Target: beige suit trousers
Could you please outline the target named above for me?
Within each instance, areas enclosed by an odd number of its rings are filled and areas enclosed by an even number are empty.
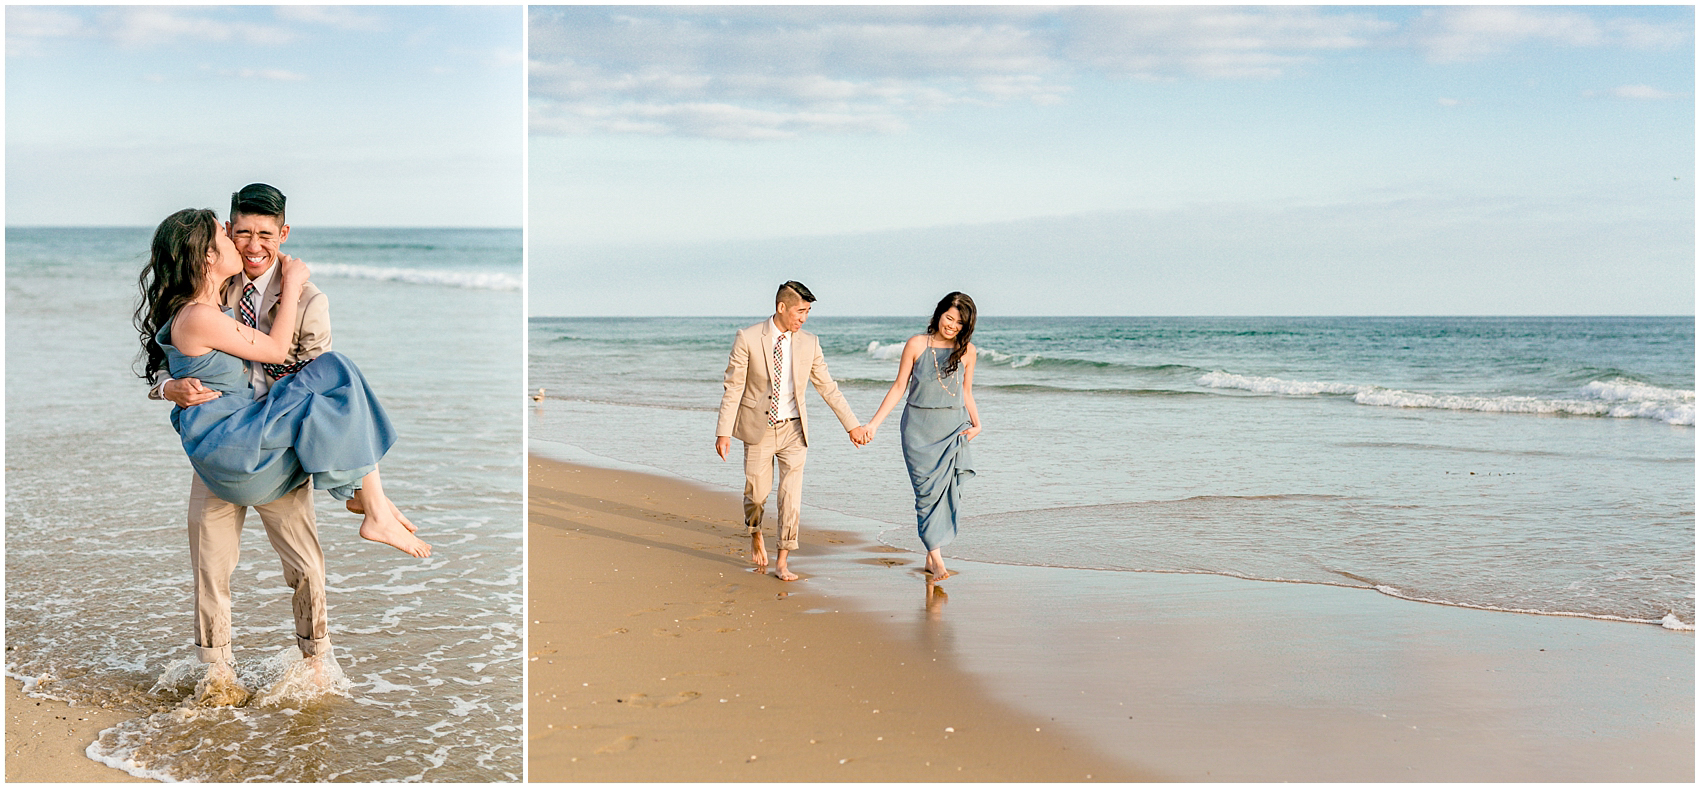
[[[197,653],[202,662],[232,661],[230,580],[239,560],[241,531],[247,508],[218,499],[195,474],[192,484],[188,518],[188,530],[194,585]],[[297,645],[305,657],[330,653],[325,592],[325,564],[316,529],[311,484],[306,483],[270,503],[255,506],[272,546],[281,559],[284,581],[294,592],[292,605]]]
[[[746,480],[743,503],[747,533],[753,535],[760,533],[763,514],[767,498],[773,487],[773,471],[776,460],[779,469],[778,492],[777,497],[780,550],[798,550],[798,540],[803,470],[807,452],[800,420],[793,419],[763,429],[762,441],[744,444],[744,467]]]

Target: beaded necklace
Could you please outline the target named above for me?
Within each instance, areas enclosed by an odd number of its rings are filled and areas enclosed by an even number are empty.
[[[942,390],[954,399],[960,395],[951,391],[945,384],[943,380],[942,367],[939,362],[937,356],[937,351],[941,349],[930,345],[929,341],[929,349],[932,353],[935,369],[935,377]],[[954,379],[954,372],[952,376]]]

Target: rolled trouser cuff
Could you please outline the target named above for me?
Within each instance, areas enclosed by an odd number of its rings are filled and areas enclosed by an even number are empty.
[[[197,644],[196,649],[198,660],[203,663],[214,663],[221,662],[229,664],[233,662],[233,652],[229,644],[217,647],[202,647]]]
[[[297,645],[304,658],[322,655],[329,655],[331,651],[331,643],[328,637],[314,639],[296,635]]]
[[[799,541],[792,539],[794,540],[781,540],[778,549],[789,551],[795,551],[799,549]]]

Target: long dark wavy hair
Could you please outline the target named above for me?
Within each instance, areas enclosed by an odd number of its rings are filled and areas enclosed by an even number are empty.
[[[133,320],[142,346],[138,361],[142,365],[137,375],[151,381],[166,364],[165,353],[155,339],[156,333],[199,292],[206,278],[206,258],[220,228],[215,212],[209,209],[184,209],[173,214],[160,223],[153,236],[150,259],[139,278],[140,298]]]
[[[954,374],[967,352],[975,326],[976,310],[974,302],[966,293],[952,292],[942,298],[936,306],[927,330],[928,335],[937,335],[941,319],[944,313],[953,307],[957,309],[961,320],[961,328],[955,339],[955,346],[940,371],[945,376]]]

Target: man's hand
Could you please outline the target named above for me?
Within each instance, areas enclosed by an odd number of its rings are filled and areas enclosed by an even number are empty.
[[[853,443],[858,447],[868,444],[872,439],[872,432],[865,426],[859,426],[849,430],[849,436]]]
[[[726,436],[717,436],[715,444],[715,450],[722,460],[725,461],[730,447],[730,437]]]
[[[162,388],[161,395],[167,400],[181,407],[190,407],[204,403],[221,396],[220,392],[203,386],[197,378],[184,378],[168,381]]]

